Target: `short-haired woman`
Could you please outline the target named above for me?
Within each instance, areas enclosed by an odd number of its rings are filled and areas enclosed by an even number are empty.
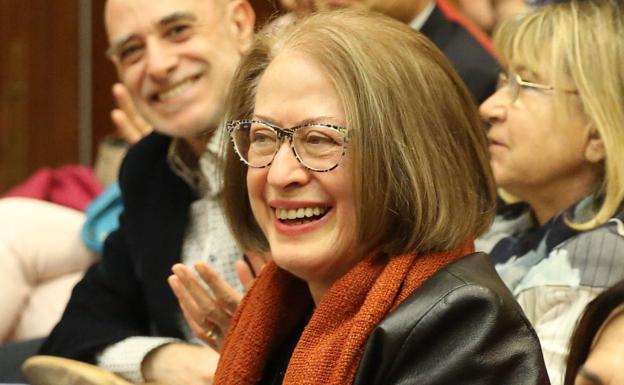
[[[491,126],[488,132],[492,168],[497,186],[524,202],[502,207],[487,238],[495,245],[492,249],[484,247],[497,263],[497,269],[520,303],[539,335],[552,384],[562,384],[569,338],[579,315],[590,300],[607,287],[624,278],[624,233],[622,203],[624,196],[624,77],[624,6],[617,0],[574,0],[541,8],[504,23],[495,34],[494,41],[507,70],[502,76],[499,90],[481,105],[481,113]]]
[[[246,250],[271,252],[273,259],[261,272],[235,314],[222,353],[214,384],[542,384],[548,382],[537,338],[518,305],[495,273],[487,255],[474,252],[473,238],[489,227],[495,202],[495,192],[488,161],[485,135],[468,91],[441,53],[419,33],[387,17],[349,11],[314,15],[273,35],[261,35],[234,77],[227,124],[233,143],[227,157],[223,192],[227,216],[237,239]]]

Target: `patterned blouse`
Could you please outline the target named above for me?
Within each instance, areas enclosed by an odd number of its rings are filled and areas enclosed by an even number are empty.
[[[595,200],[591,196],[585,198],[542,226],[538,226],[527,205],[523,203],[501,206],[490,231],[477,241],[477,248],[490,254],[502,279],[513,293],[536,330],[542,345],[545,360],[552,385],[562,385],[569,346],[569,340],[576,324],[587,303],[605,289],[624,278],[624,211],[622,210],[605,224],[588,231],[575,230],[568,225],[569,221],[581,223],[591,217]]]

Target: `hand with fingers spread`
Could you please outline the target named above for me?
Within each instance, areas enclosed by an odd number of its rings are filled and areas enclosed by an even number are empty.
[[[194,275],[188,267],[182,264],[175,264],[172,269],[173,274],[169,277],[168,281],[179,302],[182,311],[194,335],[201,340],[218,351],[223,343],[223,339],[230,325],[231,319],[242,297],[241,293],[232,287],[207,264],[203,262],[198,262],[194,266],[202,281],[206,283],[210,290],[206,289]]]
[[[113,84],[112,92],[118,107],[111,111],[111,119],[117,128],[118,133],[128,144],[133,144],[152,131],[153,127],[146,121],[143,118],[137,110],[126,86],[120,83]]]
[[[182,264],[175,264],[172,269],[173,274],[169,277],[168,281],[177,298],[183,314],[195,336],[218,351],[222,345],[223,339],[229,328],[232,315],[236,310],[241,299],[242,295],[221,277],[205,262],[198,262],[194,266],[201,279],[211,290],[208,290],[202,285],[189,268]],[[250,287],[257,273],[259,273],[270,257],[270,254],[247,252],[244,260],[238,261],[236,268],[238,275],[246,290]]]

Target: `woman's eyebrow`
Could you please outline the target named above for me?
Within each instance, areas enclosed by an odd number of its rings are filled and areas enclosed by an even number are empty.
[[[336,120],[336,118],[331,116],[320,116],[318,117],[305,119],[300,122],[299,121],[299,125],[315,124],[329,121]]]
[[[296,126],[299,126],[311,124],[318,124],[329,121],[336,120],[336,118],[331,116],[318,116],[320,117],[309,118],[299,121]],[[253,118],[267,122],[272,124],[279,125],[272,119],[267,117],[260,114],[253,114]]]
[[[261,120],[261,121],[276,125],[278,125],[275,121],[268,117],[258,114],[253,114],[252,117],[252,119],[257,120]]]
[[[519,75],[522,79],[523,78],[527,77],[536,82],[540,82],[540,83],[545,81],[542,76],[524,65],[520,65],[516,67],[512,71]]]
[[[579,375],[589,381],[590,381],[596,385],[604,385],[604,383],[600,377],[595,373],[588,369],[584,366],[581,366],[578,372],[578,376]]]

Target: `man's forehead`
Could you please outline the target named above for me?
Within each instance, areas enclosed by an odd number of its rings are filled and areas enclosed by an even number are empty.
[[[107,0],[105,11],[105,23],[110,43],[130,35],[146,33],[157,27],[164,22],[176,15],[187,15],[195,17],[197,19],[204,19],[214,12],[214,4],[219,0]]]

